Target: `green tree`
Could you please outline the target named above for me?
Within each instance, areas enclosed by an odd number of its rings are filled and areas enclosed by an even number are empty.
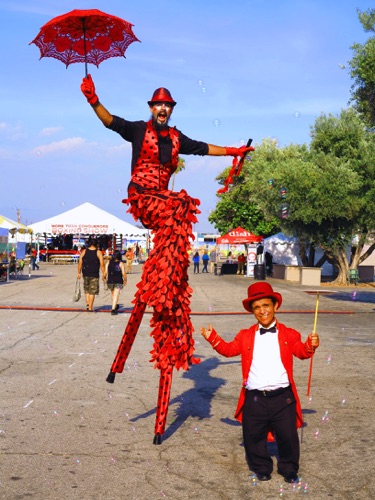
[[[267,221],[262,211],[255,201],[245,182],[245,177],[242,173],[240,176],[234,179],[234,184],[226,193],[218,195],[219,199],[215,209],[210,214],[208,219],[222,235],[239,226],[257,235],[268,236],[278,230],[277,220],[273,216]],[[229,171],[227,167],[217,178],[220,184],[224,184],[224,181]],[[243,169],[246,170],[246,165]]]
[[[369,9],[364,12],[357,10],[359,19],[365,31],[374,34],[363,44],[355,43],[351,48],[354,53],[354,57],[348,62],[351,68],[350,75],[354,82],[351,88],[351,100],[360,114],[361,114],[369,127],[375,127],[375,35],[375,9]]]
[[[340,165],[340,170],[345,169],[357,177],[357,181],[352,183],[350,176],[347,181],[348,186],[348,194],[351,205],[347,213],[343,212],[349,242],[353,242],[352,253],[348,264],[344,258],[343,266],[345,270],[349,265],[353,270],[370,255],[375,248],[374,238],[375,222],[375,134],[368,130],[360,116],[352,109],[342,111],[339,117],[322,116],[316,121],[312,135],[311,152],[319,159],[322,155],[329,161],[335,160]],[[364,252],[364,244],[370,244],[368,250]],[[353,189],[351,195],[349,188]],[[338,280],[343,281],[343,276]]]
[[[374,245],[364,254],[363,247],[374,236],[375,220],[375,184],[375,134],[369,133],[359,116],[353,109],[343,111],[339,117],[322,115],[316,121],[311,133],[312,140],[310,148],[305,145],[291,145],[281,149],[272,141],[266,140],[256,148],[251,165],[245,164],[245,185],[249,192],[253,193],[253,199],[268,220],[277,216],[282,230],[287,234],[293,234],[299,237],[301,249],[318,245],[324,250],[327,259],[338,268],[337,282],[345,283],[349,265],[354,268],[372,252]],[[352,256],[347,256],[347,250],[355,236],[357,240]],[[302,256],[304,264],[306,259]]]

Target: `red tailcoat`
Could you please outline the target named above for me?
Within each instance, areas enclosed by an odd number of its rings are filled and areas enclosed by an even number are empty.
[[[243,382],[235,415],[236,420],[242,421],[242,414],[245,398],[245,388],[250,370],[253,356],[255,334],[259,325],[254,325],[247,329],[241,330],[231,342],[226,342],[213,330],[208,340],[216,351],[220,354],[226,357],[233,357],[241,354]],[[293,355],[300,359],[309,359],[313,354],[313,350],[309,338],[304,344],[301,340],[301,336],[299,332],[282,324],[277,321],[278,336],[281,360],[286,370],[297,404],[297,427],[302,427],[303,421],[301,407],[295,383],[293,377]]]

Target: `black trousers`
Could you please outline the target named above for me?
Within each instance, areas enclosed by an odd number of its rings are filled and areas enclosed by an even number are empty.
[[[250,469],[257,474],[271,474],[273,469],[273,461],[267,450],[267,435],[269,430],[273,431],[276,439],[278,450],[278,472],[283,475],[292,472],[298,473],[300,448],[296,424],[296,401],[290,386],[276,395],[265,395],[260,391],[247,389],[243,411],[243,438],[247,461]]]

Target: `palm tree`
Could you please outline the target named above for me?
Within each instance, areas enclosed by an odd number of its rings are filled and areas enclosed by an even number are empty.
[[[172,181],[172,185],[171,190],[174,191],[174,184],[176,175],[181,171],[185,169],[185,159],[178,157],[178,165],[173,175]]]

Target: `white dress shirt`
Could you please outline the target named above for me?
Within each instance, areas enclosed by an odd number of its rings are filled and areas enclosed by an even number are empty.
[[[271,391],[279,388],[286,387],[290,384],[286,370],[281,360],[278,336],[278,332],[267,332],[261,335],[259,329],[261,325],[258,325],[258,329],[255,334],[253,357],[246,385],[247,389],[251,390],[255,389],[260,390]],[[268,327],[270,328],[276,325],[276,322]]]

